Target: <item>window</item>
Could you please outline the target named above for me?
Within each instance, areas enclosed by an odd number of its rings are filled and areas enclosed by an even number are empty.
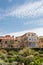
[[[35,34],[32,34],[32,36],[35,36]]]
[[[4,42],[7,44],[7,41]]]
[[[31,46],[31,44],[33,43],[29,42],[29,46]]]
[[[0,39],[0,42],[2,42],[2,39]]]
[[[2,44],[1,41],[0,44]]]
[[[19,40],[14,40],[17,41]]]
[[[30,38],[29,40],[31,40]]]
[[[30,34],[27,35],[30,36]]]

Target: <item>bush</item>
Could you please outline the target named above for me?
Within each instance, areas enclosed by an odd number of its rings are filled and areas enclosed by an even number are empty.
[[[8,62],[8,59],[6,58],[5,57],[4,62]]]
[[[21,49],[18,54],[24,56],[25,57],[30,55],[32,51],[31,49],[26,47],[26,49],[25,47],[22,51]]]
[[[39,52],[34,52],[34,56],[39,56]]]
[[[34,62],[34,56],[32,55],[28,56],[27,55],[25,62],[27,64],[31,64],[29,63]]]
[[[8,60],[10,64],[11,63],[13,62],[13,58],[9,58]]]
[[[40,59],[40,57],[36,56],[34,62],[34,64],[39,65],[41,64]]]

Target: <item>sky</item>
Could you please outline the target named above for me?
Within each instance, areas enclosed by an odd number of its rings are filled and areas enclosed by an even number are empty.
[[[41,35],[43,35],[43,0],[0,0],[0,35],[10,34],[11,35],[18,36],[28,32],[34,32],[40,36]]]

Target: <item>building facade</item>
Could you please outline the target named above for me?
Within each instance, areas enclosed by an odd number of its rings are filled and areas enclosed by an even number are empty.
[[[42,48],[43,48],[43,36],[39,36],[39,47]]]
[[[37,33],[30,33],[32,32],[28,33],[28,47],[33,48],[39,48],[38,41],[39,43],[38,36],[35,34]]]
[[[37,33],[28,32],[30,33],[27,33],[21,36],[19,36],[15,38],[14,37],[14,36],[7,35],[5,36],[0,36],[0,48],[21,48],[26,47],[35,48],[39,48],[38,41],[39,43],[38,36],[35,34]]]
[[[10,35],[5,35],[7,36],[0,36],[0,48],[6,48],[10,47],[11,44],[14,39],[14,36],[11,37]]]

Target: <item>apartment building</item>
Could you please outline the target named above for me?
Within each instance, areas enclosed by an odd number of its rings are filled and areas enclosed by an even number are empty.
[[[38,42],[39,42],[38,37],[36,33],[29,32],[28,35],[28,47],[33,48],[38,48],[39,47]]]
[[[9,35],[5,35],[7,36],[0,36],[0,48],[5,48],[10,47],[10,44],[13,43],[14,37],[13,35],[12,37]]]
[[[17,47],[26,47],[35,48],[39,48],[39,44],[38,46],[39,41],[38,37],[36,33],[29,32],[27,33],[26,33],[23,35],[15,38],[17,39],[15,40],[17,44],[18,43],[19,46]],[[14,47],[16,45],[15,43]]]
[[[5,36],[0,36],[0,48],[19,48],[26,47],[35,48],[39,47],[38,42],[39,42],[38,37],[36,33],[28,32],[29,33],[25,33],[24,35],[16,37],[15,39],[14,36],[7,35]]]
[[[43,36],[39,36],[39,47],[42,48],[43,48]]]

